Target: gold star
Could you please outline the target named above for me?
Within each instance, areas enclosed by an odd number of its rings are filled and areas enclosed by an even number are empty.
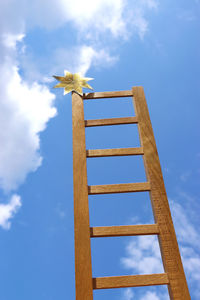
[[[82,89],[83,87],[91,89],[94,89],[86,82],[93,79],[94,78],[82,78],[79,73],[77,73],[73,74],[67,71],[64,71],[65,76],[64,77],[58,76],[52,76],[59,81],[61,82],[54,86],[54,88],[64,88],[64,95],[72,91],[74,91],[81,95],[82,96],[83,94]]]

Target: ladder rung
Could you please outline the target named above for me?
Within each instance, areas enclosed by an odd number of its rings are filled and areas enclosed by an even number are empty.
[[[96,227],[91,227],[90,230],[90,235],[92,238],[97,237],[108,237],[123,236],[127,236],[146,235],[150,235],[159,234],[159,229],[157,224],[151,224],[147,225],[136,225],[120,226],[116,226]]]
[[[162,285],[169,284],[169,281],[168,276],[165,272],[161,274],[141,275],[120,276],[108,277],[101,277],[93,278],[93,289],[107,289],[115,288],[136,287],[143,286]]]
[[[89,195],[96,194],[101,194],[118,193],[135,192],[146,191],[150,191],[150,183],[148,182],[140,183],[140,182],[138,183],[132,183],[120,184],[102,185],[96,185],[88,186],[88,191]]]
[[[143,149],[142,147],[138,148],[131,148],[107,149],[98,149],[86,150],[86,153],[87,157],[98,157],[115,156],[120,156],[137,155],[142,155],[144,154]]]
[[[93,99],[108,98],[125,97],[132,97],[133,95],[133,94],[132,90],[128,90],[126,91],[122,91],[106,92],[102,92],[88,93],[84,93],[83,95],[83,99]]]
[[[138,123],[138,121],[137,117],[125,117],[123,118],[117,118],[103,119],[89,120],[85,120],[85,127],[100,126],[112,125],[129,124],[134,124]]]

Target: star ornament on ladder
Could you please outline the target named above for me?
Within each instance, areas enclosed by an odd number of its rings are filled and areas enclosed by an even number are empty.
[[[64,77],[58,76],[52,76],[57,80],[61,82],[54,86],[54,88],[64,88],[64,95],[70,93],[71,91],[75,91],[76,92],[80,95],[83,96],[83,93],[82,88],[88,88],[93,90],[93,88],[86,82],[92,80],[93,80],[93,78],[81,77],[82,76],[78,73],[73,74],[67,71],[64,71],[65,76]]]

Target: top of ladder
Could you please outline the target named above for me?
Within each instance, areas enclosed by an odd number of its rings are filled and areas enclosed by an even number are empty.
[[[128,90],[124,91],[120,91],[104,92],[100,92],[88,93],[84,93],[83,95],[83,99],[86,100],[94,99],[109,98],[126,97],[132,97],[133,95],[133,91],[131,90]]]

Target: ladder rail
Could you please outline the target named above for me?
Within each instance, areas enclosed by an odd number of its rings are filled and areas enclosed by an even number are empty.
[[[89,218],[88,191],[87,180],[86,157],[85,132],[84,119],[84,114],[82,97],[77,94],[78,93],[72,92],[72,114],[73,136],[73,173],[74,195],[74,228],[75,250],[75,272],[76,294],[76,300],[81,300],[85,299],[89,300],[93,300],[92,270],[91,259],[90,231]]]
[[[144,152],[143,158],[147,179],[150,183],[151,187],[150,195],[155,221],[159,227],[160,233],[158,238],[160,246],[161,254],[165,271],[168,274],[169,280],[168,290],[172,300],[189,300],[190,298],[189,292],[181,259],[178,245],[174,228],[169,205],[166,192],[156,145],[150,118],[146,101],[143,88],[141,87],[133,87],[133,103],[138,120],[138,126],[140,139]]]

